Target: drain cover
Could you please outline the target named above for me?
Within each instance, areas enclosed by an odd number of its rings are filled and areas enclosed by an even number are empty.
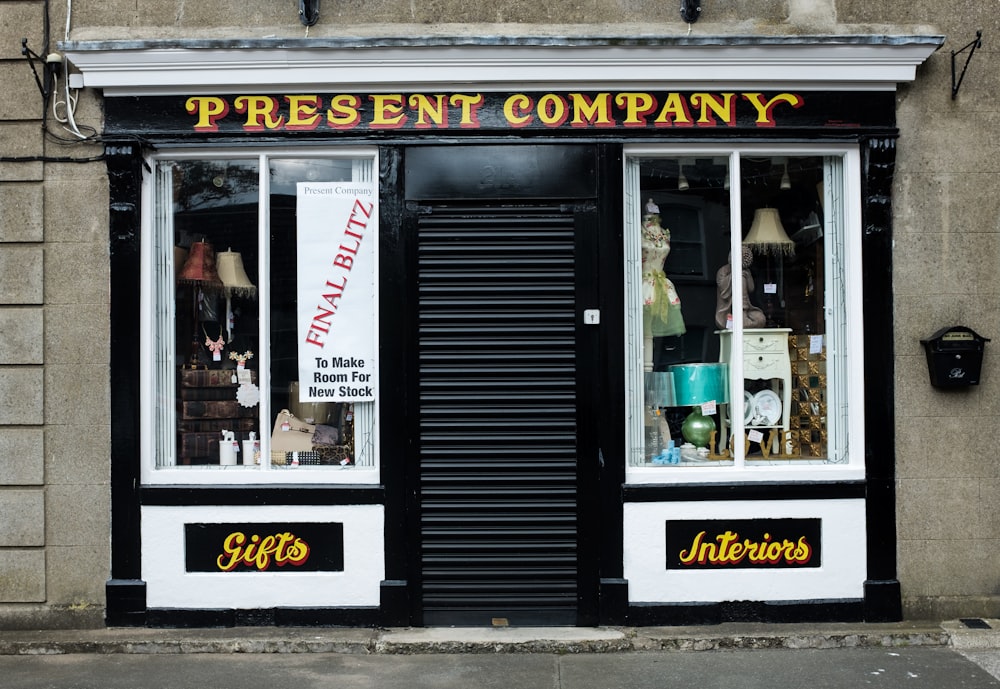
[[[980,618],[960,618],[960,622],[970,629],[990,629],[992,628],[987,622]]]

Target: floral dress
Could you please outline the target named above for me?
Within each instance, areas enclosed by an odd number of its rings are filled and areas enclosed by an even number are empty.
[[[656,337],[683,334],[686,330],[681,310],[681,302],[674,285],[667,277],[663,269],[665,260],[670,251],[670,234],[660,226],[660,220],[657,206],[650,199],[642,223],[641,256],[642,262],[643,335]]]

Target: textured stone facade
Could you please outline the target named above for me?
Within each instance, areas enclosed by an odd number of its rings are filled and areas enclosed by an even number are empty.
[[[307,29],[297,20],[298,2],[253,0],[194,3],[181,0],[75,0],[68,37],[73,40],[364,36],[641,35],[942,34],[947,41],[897,93],[899,138],[894,192],[895,428],[869,430],[895,434],[898,570],[907,618],[1000,615],[1000,466],[991,431],[1000,424],[1000,357],[993,351],[1000,339],[1000,178],[993,134],[1000,126],[1000,111],[995,100],[1000,73],[990,68],[995,12],[989,3],[942,10],[940,4],[894,0],[752,0],[738,3],[704,2],[702,18],[690,28],[679,20],[676,3],[646,0],[505,0],[491,4],[449,0],[322,0],[319,24]],[[17,41],[0,42],[0,82],[6,97],[0,105],[0,517],[0,626],[99,624],[109,566],[109,278],[107,177],[103,162],[61,162],[65,157],[86,160],[102,153],[99,144],[64,145],[42,134],[42,99]],[[987,349],[981,386],[967,391],[939,392],[930,386],[920,340],[942,326],[964,324],[995,341]],[[32,51],[44,51],[45,4],[40,0],[0,0],[0,23],[7,36],[25,36]],[[952,100],[950,53],[974,38],[976,28],[986,28],[984,47],[973,58],[958,97]],[[81,92],[76,121],[98,130],[102,127],[100,93]],[[50,4],[50,52],[64,35],[66,2]],[[65,140],[73,137],[49,113],[47,130]]]

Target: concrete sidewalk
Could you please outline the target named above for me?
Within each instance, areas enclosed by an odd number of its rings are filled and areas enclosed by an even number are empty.
[[[691,651],[753,649],[893,648],[927,646],[944,646],[959,649],[1000,649],[1000,619],[985,619],[988,629],[973,629],[957,620],[944,622],[778,624],[730,623],[700,627],[557,628],[395,628],[391,629],[254,627],[191,629],[107,628],[82,630],[0,631],[0,655],[119,654],[249,653],[328,653],[373,655],[541,653],[561,654],[612,653],[643,651]]]

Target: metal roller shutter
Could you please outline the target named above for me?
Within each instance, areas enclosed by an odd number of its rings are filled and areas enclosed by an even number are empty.
[[[508,618],[511,624],[575,624],[577,607],[577,469],[574,215],[557,206],[513,207],[436,205],[418,219],[418,320],[421,591],[425,624],[489,624],[494,617]]]

